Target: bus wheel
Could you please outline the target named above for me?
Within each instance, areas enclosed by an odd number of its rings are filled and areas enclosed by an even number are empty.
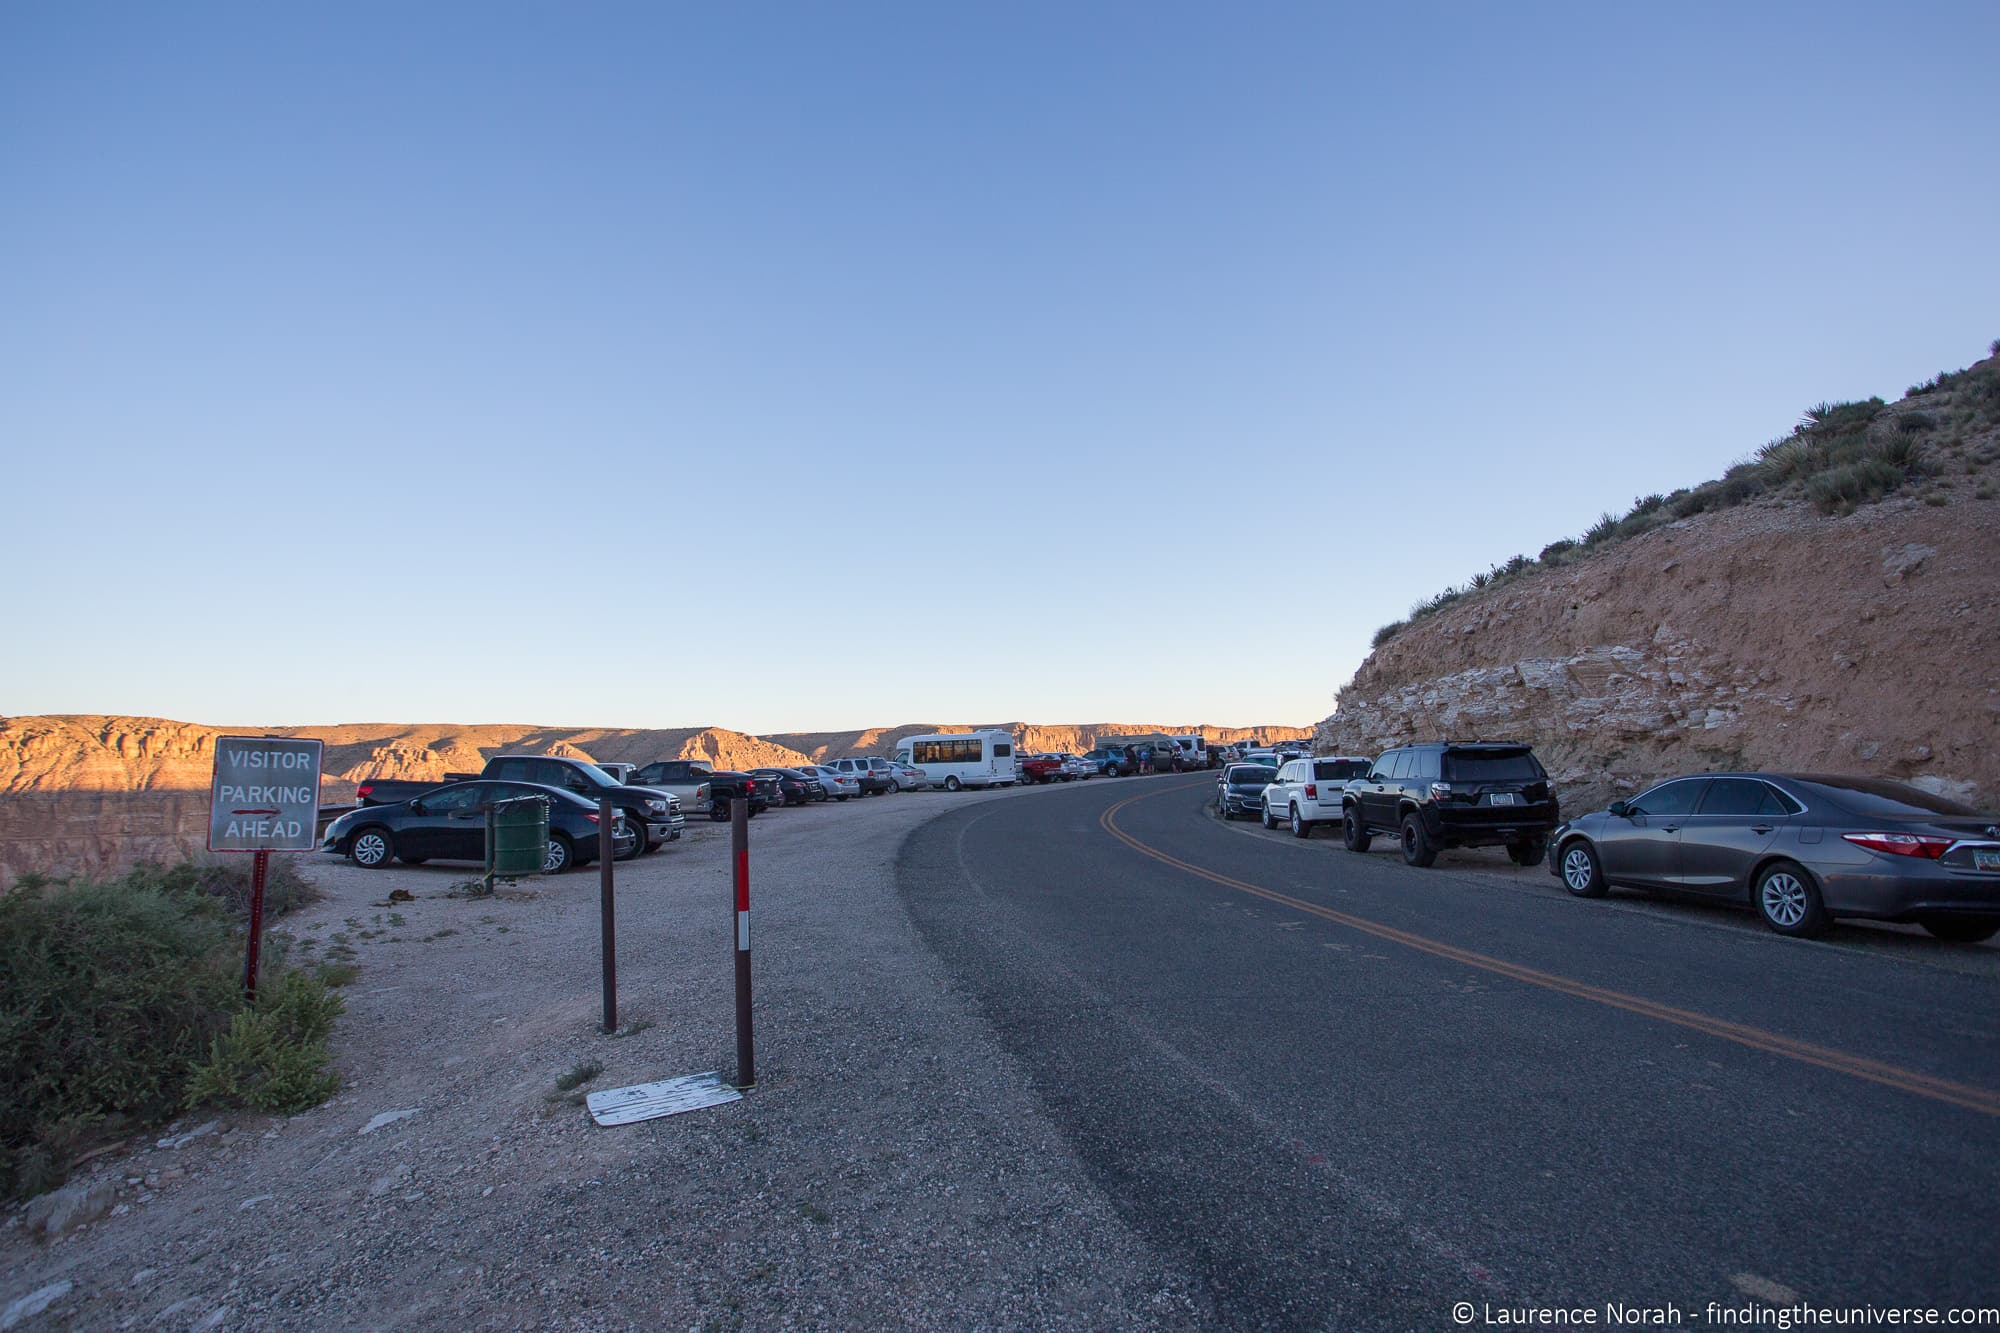
[[[961,784],[959,779],[954,775],[948,775],[944,785],[947,791],[956,792],[961,789]]]

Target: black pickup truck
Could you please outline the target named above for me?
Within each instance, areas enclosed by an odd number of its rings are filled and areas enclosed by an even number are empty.
[[[776,779],[730,770],[716,770],[703,761],[679,760],[660,760],[642,767],[633,775],[636,782],[673,793],[700,809],[706,809],[714,820],[720,821],[729,818],[729,802],[739,795],[747,797],[749,815],[753,817],[782,800]]]
[[[547,756],[501,755],[489,760],[481,772],[446,774],[446,783],[480,779],[544,784],[572,791],[596,803],[608,796],[636,835],[633,856],[681,837],[686,822],[675,794],[639,785],[623,785],[587,761]],[[442,784],[369,778],[358,784],[357,797],[362,806],[394,804],[417,798]]]

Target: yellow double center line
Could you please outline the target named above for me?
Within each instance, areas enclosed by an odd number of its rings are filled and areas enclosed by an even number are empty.
[[[1372,937],[1521,982],[1693,1030],[1759,1050],[1988,1115],[2000,1116],[2000,1093],[1942,1079],[1736,1023],[1685,1010],[1502,960],[1346,913],[1197,866],[1142,842],[1119,827],[1114,816],[1134,803],[1181,788],[1170,788],[1125,799],[1103,811],[1099,823],[1110,835],[1138,853],[1208,881],[1353,929]]]

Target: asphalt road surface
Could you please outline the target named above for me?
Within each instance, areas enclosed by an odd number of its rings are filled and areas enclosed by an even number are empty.
[[[1534,1308],[1676,1307],[1685,1326],[1704,1327],[1718,1308],[1789,1303],[1943,1308],[2000,1305],[2000,951],[1851,929],[1815,945],[1769,935],[1747,915],[1620,894],[1602,902],[1571,900],[1545,872],[1494,869],[1492,858],[1449,853],[1430,871],[1343,850],[1333,829],[1307,842],[1213,816],[1209,776],[1087,783],[966,808],[914,831],[898,862],[899,887],[922,935],[985,1014],[1119,1215],[1201,1284],[1232,1327],[1451,1328],[1469,1311],[1479,1327]]]

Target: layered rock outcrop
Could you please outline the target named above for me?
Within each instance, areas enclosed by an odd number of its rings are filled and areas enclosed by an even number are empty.
[[[1797,503],[1699,514],[1559,568],[1538,571],[1422,619],[1369,656],[1317,732],[1322,748],[1369,755],[1395,744],[1428,739],[1518,739],[1534,743],[1574,811],[1674,773],[1724,768],[1857,772],[1908,780],[1991,807],[2000,800],[2000,502],[1970,499],[1939,508],[1906,498],[1834,518]]]

